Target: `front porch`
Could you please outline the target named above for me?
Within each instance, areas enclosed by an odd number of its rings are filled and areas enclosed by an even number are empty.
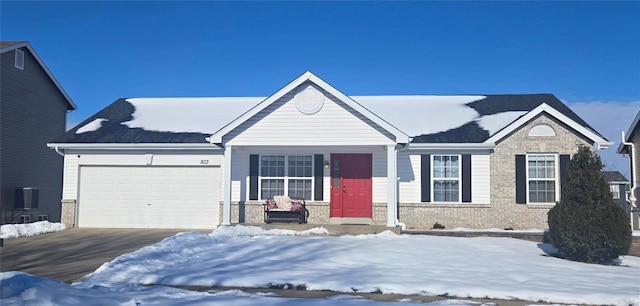
[[[264,224],[264,201],[244,201],[246,202],[233,201],[231,204],[230,215],[231,224],[253,225],[260,224]],[[313,225],[323,224],[340,225],[334,224],[335,220],[330,217],[330,202],[306,201],[306,208],[309,212],[307,223]],[[367,223],[373,226],[382,226],[386,228],[395,228],[393,227],[388,227],[387,221],[388,213],[388,206],[386,202],[374,202],[372,205],[372,218]],[[224,209],[224,204],[220,203],[220,212]],[[223,215],[220,215],[220,224],[223,224]],[[287,223],[277,223],[278,225]]]
[[[320,224],[309,223],[305,224],[289,223],[273,223],[269,224],[263,223],[245,223],[241,224],[231,224],[234,225],[257,226],[266,230],[275,229],[302,231],[314,228],[322,227],[326,229],[331,236],[349,235],[377,234],[386,231],[391,231],[396,234],[401,234],[401,227],[388,227],[385,225],[352,225]]]

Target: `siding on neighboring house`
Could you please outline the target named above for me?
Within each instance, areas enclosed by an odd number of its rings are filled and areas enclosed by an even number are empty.
[[[632,158],[633,162],[634,160],[635,167],[629,175],[630,177],[630,181],[632,182],[632,186],[639,186],[640,182],[633,182],[634,174],[635,172],[639,178],[640,176],[640,123],[636,128],[634,135],[631,140],[632,143],[634,143],[636,149]],[[636,188],[636,198],[640,198],[640,188]]]
[[[1,67],[0,110],[0,155],[1,167],[0,205],[3,210],[10,209],[14,206],[14,189],[20,187],[35,187],[39,189],[39,209],[27,212],[31,215],[32,221],[37,221],[39,214],[48,214],[51,221],[60,221],[60,202],[62,190],[63,158],[54,151],[48,148],[45,144],[65,132],[67,101],[47,74],[29,51],[25,48],[20,48],[24,53],[24,71],[14,66],[15,51],[8,51],[2,54],[0,62]],[[1,223],[8,222],[3,215]]]
[[[323,90],[321,91],[325,96],[324,105],[320,111],[312,115],[307,115],[298,111],[294,100],[296,89],[294,89],[239,126],[224,137],[226,145],[297,145],[301,146],[308,145],[391,145],[395,144],[391,135],[373,122],[344,103]]]

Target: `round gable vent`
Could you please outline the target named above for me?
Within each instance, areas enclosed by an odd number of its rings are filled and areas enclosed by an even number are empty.
[[[303,86],[298,89],[295,96],[295,103],[296,107],[301,113],[309,115],[314,114],[321,110],[324,104],[325,97],[323,93],[318,90],[310,84],[309,85]]]

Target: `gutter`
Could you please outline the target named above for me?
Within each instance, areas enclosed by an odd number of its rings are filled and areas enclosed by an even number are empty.
[[[54,149],[56,153],[63,157],[66,155],[64,153],[60,151],[59,146],[55,146]]]
[[[219,146],[208,143],[48,143],[47,147],[55,149],[57,148],[68,149],[107,150],[111,150],[115,149],[122,150],[146,150],[150,149],[165,150],[221,150]]]

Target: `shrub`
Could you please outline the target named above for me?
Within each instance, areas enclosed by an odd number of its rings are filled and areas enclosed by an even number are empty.
[[[446,227],[442,225],[437,222],[433,225],[432,229],[445,229]]]
[[[610,190],[601,173],[603,165],[598,155],[582,145],[567,165],[566,181],[563,185],[561,199],[548,213],[549,234],[552,243],[561,253],[564,258],[576,261],[595,263],[606,263],[627,253],[631,244],[631,231],[628,217],[622,208],[614,203]]]

